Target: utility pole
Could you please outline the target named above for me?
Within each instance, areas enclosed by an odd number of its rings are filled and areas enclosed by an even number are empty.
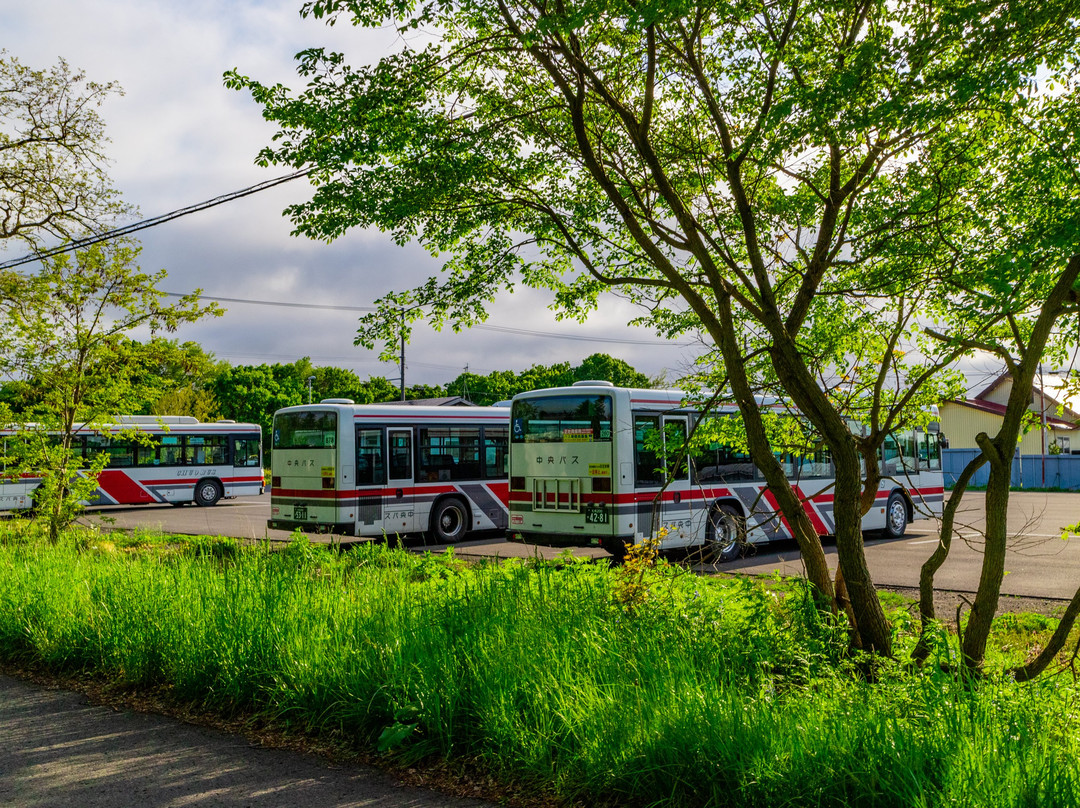
[[[401,315],[400,350],[400,400],[405,402],[405,323],[404,310],[402,310]]]
[[[308,405],[312,404],[312,384],[315,376],[307,376]]]
[[[1045,391],[1043,385],[1043,367],[1041,361],[1038,367],[1039,383],[1040,411],[1041,462],[1041,487],[1046,488],[1046,408]]]

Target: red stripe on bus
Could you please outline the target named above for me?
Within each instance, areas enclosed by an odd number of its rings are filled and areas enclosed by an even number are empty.
[[[765,488],[762,491],[762,495],[766,502],[775,514],[779,517],[784,528],[789,536],[794,536],[795,534],[787,520],[780,511],[777,500],[773,494],[769,489]]]
[[[193,486],[198,481],[199,477],[186,477],[174,477],[155,479],[139,480],[138,482],[144,485],[165,486],[171,485],[176,486]],[[223,483],[230,484],[255,483],[261,483],[263,479],[261,475],[256,476],[242,477],[218,477]]]
[[[99,473],[97,481],[99,489],[105,493],[108,497],[121,504],[133,504],[143,502],[152,502],[157,500],[147,490],[121,470],[107,469]]]
[[[813,505],[814,497],[808,497],[804,494],[799,486],[795,486],[794,491],[798,497],[802,500],[803,506],[816,532],[820,535],[828,535],[830,531],[826,527]]]
[[[389,421],[413,421],[438,422],[457,420],[473,421],[479,424],[493,424],[498,425],[509,421],[509,412],[505,418],[495,415],[487,416],[465,415],[415,415],[411,414],[399,415],[357,414],[353,416],[354,420]]]
[[[405,496],[455,494],[468,497],[468,493],[459,486],[442,484],[406,487],[370,488],[333,490],[327,489],[272,488],[272,496],[291,497],[307,497],[325,499],[373,498],[377,496],[396,498],[398,490]],[[484,486],[498,499],[507,503],[508,483],[483,483],[478,481],[472,484]]]

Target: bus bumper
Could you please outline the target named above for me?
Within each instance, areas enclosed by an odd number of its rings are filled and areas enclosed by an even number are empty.
[[[350,536],[354,535],[354,523],[322,523],[316,524],[291,520],[271,519],[266,522],[269,529],[292,532],[298,530],[306,534],[326,534]]]
[[[555,534],[514,530],[508,530],[506,535],[510,541],[547,546],[562,547],[600,547],[605,542],[610,542],[613,537],[607,537],[580,535]],[[630,537],[625,540],[632,542],[634,538]]]

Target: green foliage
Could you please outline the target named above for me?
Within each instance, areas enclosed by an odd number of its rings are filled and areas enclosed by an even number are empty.
[[[837,475],[837,551],[845,574],[863,577],[861,463],[872,463],[888,434],[918,423],[930,405],[956,392],[961,379],[945,369],[976,348],[1023,336],[1078,242],[1075,153],[1079,25],[1078,0],[1063,3],[887,0],[858,3],[627,3],[620,0],[580,0],[554,5],[513,2],[411,3],[320,0],[303,5],[303,14],[365,26],[441,32],[369,64],[351,67],[342,54],[314,48],[298,53],[299,93],[229,72],[225,84],[248,91],[278,128],[259,163],[317,167],[313,197],[286,210],[300,235],[331,240],[356,227],[377,227],[445,258],[442,277],[384,297],[358,333],[358,344],[394,346],[419,318],[455,330],[483,320],[496,295],[519,284],[549,291],[559,316],[584,319],[610,291],[645,308],[641,320],[668,337],[697,332],[715,347],[724,369],[708,387],[732,390],[758,458],[769,454],[758,394],[765,392],[791,399],[831,451]],[[888,633],[870,585],[852,590],[862,641],[888,655]],[[761,468],[793,524],[797,500],[775,464]],[[1036,93],[1036,77],[1063,85],[1060,94]],[[804,525],[799,534],[805,555],[818,540]],[[821,555],[814,556],[815,584],[826,585]],[[879,484],[873,472],[863,482],[868,496]]]
[[[490,405],[499,401],[509,400],[518,393],[538,389],[572,385],[575,381],[594,380],[607,380],[618,386],[637,388],[647,388],[655,386],[647,376],[637,371],[624,361],[599,352],[585,358],[580,365],[572,367],[567,361],[548,366],[535,365],[518,374],[512,371],[494,371],[484,376],[465,372],[447,384],[447,394],[461,395],[478,405]]]
[[[137,328],[168,332],[208,314],[221,312],[214,306],[200,307],[197,291],[169,305],[163,302],[165,295],[156,288],[166,273],[144,274],[135,265],[138,249],[117,240],[45,260],[38,273],[0,272],[0,374],[21,379],[32,393],[23,399],[6,473],[40,481],[33,495],[36,514],[48,523],[50,535],[55,542],[61,528],[70,523],[103,466],[104,458],[83,458],[74,441],[78,434],[93,433],[96,424],[109,423],[114,414],[135,411],[158,385],[140,361],[132,361],[132,344],[126,334]],[[152,346],[135,352],[145,358],[153,354]]]
[[[90,672],[135,686],[166,687],[176,698],[226,713],[249,712],[279,726],[394,755],[400,762],[436,758],[479,765],[501,780],[569,803],[684,806],[839,805],[1076,806],[1080,801],[1080,724],[1075,713],[1076,685],[1070,680],[1020,685],[992,677],[971,688],[932,668],[913,673],[882,662],[872,683],[860,676],[835,625],[822,620],[806,590],[744,580],[709,580],[661,565],[646,569],[649,595],[629,611],[616,598],[624,571],[590,563],[464,565],[451,554],[416,556],[372,543],[341,554],[299,538],[280,553],[181,536],[150,548],[107,534],[73,537],[54,547],[13,541],[5,523],[0,526],[0,657],[69,672]]]

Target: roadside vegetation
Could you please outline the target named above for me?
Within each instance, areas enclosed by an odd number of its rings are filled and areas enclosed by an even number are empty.
[[[59,673],[85,673],[229,716],[255,716],[293,733],[309,734],[361,752],[379,751],[401,764],[480,768],[521,794],[543,794],[567,803],[632,805],[1065,806],[1080,804],[1080,690],[1070,672],[1019,685],[1003,674],[1039,649],[1057,621],[1028,615],[1001,615],[995,623],[985,677],[976,681],[956,677],[956,640],[942,629],[933,634],[931,664],[915,670],[850,652],[846,627],[823,618],[800,582],[703,579],[674,566],[634,558],[621,569],[574,560],[466,565],[451,554],[422,556],[371,544],[340,554],[298,539],[279,552],[218,538],[70,531],[55,545],[33,538],[24,522],[0,523],[0,659]],[[885,599],[900,659],[917,638],[918,623],[896,599]]]

